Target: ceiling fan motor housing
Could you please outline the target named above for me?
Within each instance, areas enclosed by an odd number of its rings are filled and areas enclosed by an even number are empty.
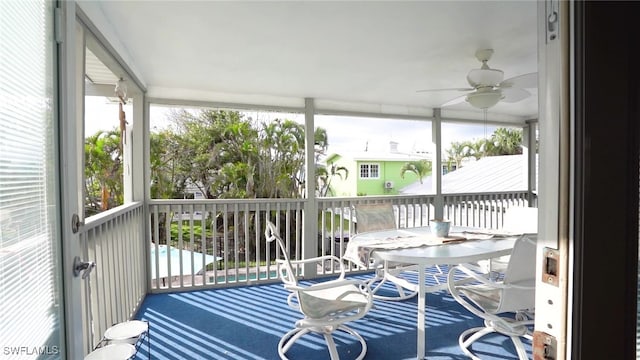
[[[495,86],[500,84],[504,78],[504,74],[502,70],[488,68],[484,69],[474,69],[469,72],[467,76],[467,80],[472,87]]]

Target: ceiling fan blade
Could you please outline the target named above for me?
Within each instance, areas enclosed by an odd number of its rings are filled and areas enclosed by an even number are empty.
[[[426,92],[445,91],[472,91],[476,89],[472,88],[443,88],[441,89],[428,89],[418,90],[415,92]]]
[[[501,89],[503,97],[501,101],[509,103],[514,103],[522,100],[530,96],[531,94],[529,91],[516,87],[512,88],[505,88]]]
[[[530,73],[517,76],[507,79],[500,83],[499,87],[504,88],[537,88],[538,84],[538,76],[537,72],[533,72],[535,73]]]
[[[467,95],[464,95],[457,97],[446,102],[441,105],[441,107],[451,106],[454,105],[464,102],[466,99]]]

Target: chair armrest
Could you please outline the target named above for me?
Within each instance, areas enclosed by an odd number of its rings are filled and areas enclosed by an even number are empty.
[[[531,290],[535,289],[535,281],[532,283],[527,282],[517,283],[513,283],[503,284],[503,283],[494,281],[487,277],[474,271],[466,266],[465,264],[455,266],[450,269],[448,274],[447,281],[450,284],[455,284],[454,275],[455,271],[458,270],[462,272],[472,279],[477,281],[485,285],[498,289],[504,289],[508,288],[526,290]]]
[[[317,263],[325,261],[333,261],[339,264],[339,270],[340,274],[339,278],[343,278],[345,275],[345,271],[343,262],[337,256],[331,255],[326,255],[322,256],[305,259],[299,260],[292,260],[289,262],[293,265],[297,265],[316,262]]]
[[[504,286],[500,283],[492,280],[482,273],[478,273],[477,270],[473,271],[473,266],[469,267],[465,264],[462,264],[451,267],[449,271],[447,278],[447,282],[450,284],[455,284],[454,276],[456,271],[460,271],[473,280],[474,280],[486,285],[497,288],[504,288]]]
[[[369,289],[369,285],[366,281],[351,279],[339,279],[330,280],[314,284],[308,286],[292,285],[288,285],[284,286],[289,290],[296,291],[309,291],[340,287],[340,286],[355,285],[365,290]]]

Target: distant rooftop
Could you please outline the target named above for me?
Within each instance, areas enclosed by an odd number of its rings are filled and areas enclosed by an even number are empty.
[[[524,155],[508,155],[504,156],[495,156],[485,157],[477,161],[469,163],[459,169],[448,173],[442,177],[442,193],[467,193],[513,191],[523,191],[527,190],[527,172],[526,159]],[[399,190],[400,194],[432,194],[432,177],[430,176],[423,179],[423,184],[418,181]]]

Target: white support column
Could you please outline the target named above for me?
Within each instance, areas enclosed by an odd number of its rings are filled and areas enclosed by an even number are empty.
[[[536,180],[537,176],[536,155],[536,136],[537,120],[529,120],[523,130],[522,144],[523,148],[523,159],[526,163],[525,172],[523,175],[526,183],[529,202],[529,207],[534,207],[535,202],[530,200],[534,198],[534,195],[537,191],[537,187]]]
[[[133,161],[134,153],[134,147],[132,141],[132,136],[135,132],[133,129],[135,121],[137,120],[131,112],[127,112],[123,105],[126,124],[124,133],[120,135],[124,138],[122,138],[123,176],[123,199],[125,204],[134,201],[134,186],[135,177],[133,173],[135,167]],[[135,110],[135,100],[133,104],[134,112]]]
[[[432,126],[432,148],[434,149],[432,163],[432,188],[435,194],[434,207],[434,218],[442,219],[444,215],[443,206],[444,208],[444,201],[442,193],[442,149],[441,126],[441,108],[434,108]]]
[[[143,201],[145,198],[145,183],[145,157],[147,153],[145,151],[145,141],[149,135],[144,124],[147,120],[144,116],[145,110],[144,94],[136,92],[133,96],[133,113],[128,127],[127,125],[127,150],[132,153],[128,157],[130,161],[129,166],[131,177],[129,184],[132,184],[131,194],[131,198],[126,200],[133,201]]]
[[[305,154],[306,158],[305,165],[305,169],[306,179],[305,177],[306,201],[304,206],[303,225],[303,233],[302,250],[303,258],[309,258],[317,256],[318,242],[318,226],[317,222],[318,216],[318,209],[315,190],[316,186],[315,155],[314,118],[315,108],[313,98],[305,98]],[[316,264],[308,264],[304,269],[305,276],[310,277],[316,276]]]

